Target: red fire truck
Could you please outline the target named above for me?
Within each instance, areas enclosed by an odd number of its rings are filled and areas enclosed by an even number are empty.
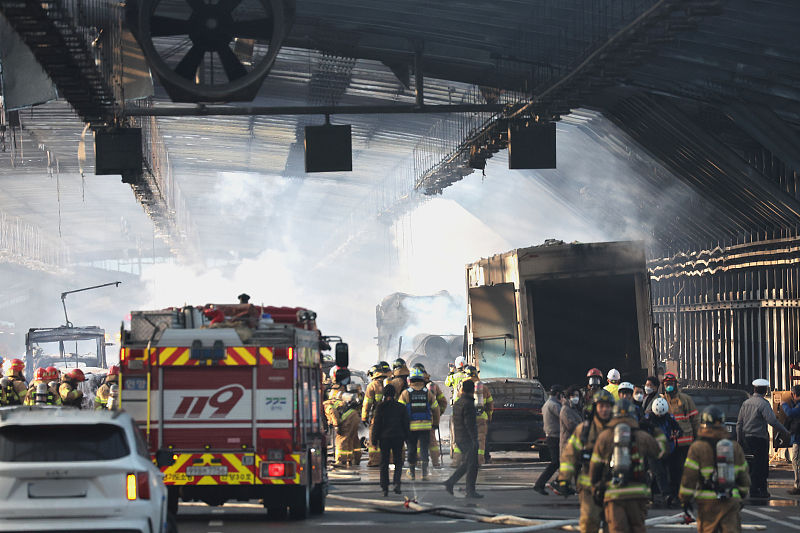
[[[225,501],[261,499],[270,516],[281,518],[288,512],[294,519],[324,512],[327,487],[326,444],[322,423],[320,336],[315,324],[316,314],[303,308],[262,307],[242,304],[131,312],[131,330],[122,329],[121,368],[121,406],[135,418],[146,440],[148,451],[164,474],[164,482],[168,486],[170,511],[176,513],[179,499],[221,506]],[[220,318],[211,326],[209,317]]]

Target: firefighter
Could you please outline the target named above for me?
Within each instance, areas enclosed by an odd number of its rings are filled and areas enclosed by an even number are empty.
[[[333,367],[332,370],[334,383],[329,394],[329,399],[325,401],[323,405],[326,416],[330,425],[336,429],[335,444],[335,465],[340,466],[358,465],[355,453],[355,448],[358,444],[358,394],[347,390],[350,379],[350,371],[346,368]],[[360,449],[358,455],[360,459]]]
[[[725,418],[723,411],[715,406],[707,406],[700,416],[700,426],[697,439],[690,446],[685,463],[679,492],[679,496],[687,511],[691,508],[692,500],[697,500],[697,523],[698,533],[732,533],[741,531],[741,521],[740,512],[742,501],[749,489],[750,479],[743,449],[737,442],[730,440],[724,424]]]
[[[445,385],[451,389],[451,403],[455,402],[458,396],[458,392],[460,383],[466,377],[464,371],[466,367],[466,360],[463,356],[459,356],[455,359],[454,366],[454,371],[448,375],[445,381]]]
[[[493,399],[489,387],[479,379],[479,372],[475,367],[470,365],[466,368],[465,373],[466,379],[469,379],[475,383],[474,402],[475,400],[478,434],[478,464],[483,465],[486,461],[486,443],[488,431],[488,426],[493,414]]]
[[[607,374],[607,378],[608,384],[603,388],[609,392],[615,397],[615,401],[619,401],[619,385],[621,377],[620,373],[617,369],[612,368]]]
[[[604,389],[599,389],[594,395],[589,413],[589,418],[577,426],[561,453],[558,480],[554,490],[557,494],[566,496],[574,493],[572,482],[577,474],[577,488],[580,504],[580,514],[579,527],[581,533],[597,533],[601,525],[602,507],[594,502],[589,475],[590,459],[598,436],[604,429],[610,420],[615,401],[613,395]]]
[[[63,406],[70,406],[80,408],[82,407],[83,393],[78,387],[78,383],[85,381],[85,376],[82,370],[78,368],[74,368],[65,373],[59,386],[59,393]]]
[[[698,411],[692,398],[679,390],[677,376],[672,372],[666,372],[663,379],[665,393],[661,396],[666,399],[669,405],[669,412],[679,424],[682,434],[677,440],[677,448],[669,455],[668,464],[670,483],[670,493],[667,499],[667,504],[671,505],[678,496],[678,491],[683,467],[689,448],[696,437],[699,428]]]
[[[438,434],[441,415],[443,415],[447,406],[447,400],[441,389],[430,377],[422,363],[415,363],[412,367],[412,373],[415,368],[420,369],[423,373],[425,378],[426,386],[435,396],[439,409],[439,417],[435,417],[432,422],[429,451],[431,461],[433,468],[439,468],[442,466],[441,459],[441,454],[440,439]]]
[[[5,376],[0,381],[0,405],[7,406],[22,405],[25,401],[28,389],[23,376],[24,364],[22,360],[18,359],[13,359],[4,363]]]
[[[604,513],[609,533],[646,532],[645,522],[649,501],[651,497],[650,482],[645,460],[657,458],[661,450],[653,437],[639,428],[633,403],[627,399],[622,399],[614,405],[612,420],[598,437],[591,456],[590,475],[595,503],[604,505]]]
[[[401,358],[397,358],[392,364],[392,376],[384,381],[384,385],[391,383],[394,387],[398,394],[407,389],[409,385],[408,378],[410,374],[410,371],[406,364],[405,360]]]
[[[109,369],[105,377],[104,383],[98,389],[95,395],[94,401],[95,409],[104,409],[108,408],[108,402],[112,392],[112,386],[114,385],[118,386],[120,370],[118,365],[112,365]]]
[[[382,361],[376,365],[372,380],[367,387],[362,408],[361,418],[362,422],[370,428],[370,435],[373,435],[374,413],[377,405],[381,403],[383,399],[383,380],[391,374],[391,370],[387,362]],[[375,442],[370,438],[368,445],[368,467],[380,467],[380,450],[377,442]]]
[[[52,374],[50,372],[51,369],[56,370],[56,375],[55,379],[57,379],[57,370],[52,366],[47,368],[37,368],[34,374],[34,380],[30,383],[24,404],[27,405],[61,405],[60,397],[56,388],[53,384]]]
[[[422,479],[427,481],[430,437],[434,419],[438,422],[440,414],[439,406],[436,396],[427,386],[424,372],[418,368],[413,368],[409,376],[410,386],[402,392],[399,398],[399,403],[407,406],[410,421],[408,443],[408,457],[410,478],[415,479],[418,452],[421,456],[422,470]]]
[[[589,414],[594,404],[594,396],[599,390],[603,388],[603,374],[599,368],[590,368],[586,374],[586,378],[589,382],[586,388],[586,394],[583,398],[583,404],[586,409],[586,414]]]

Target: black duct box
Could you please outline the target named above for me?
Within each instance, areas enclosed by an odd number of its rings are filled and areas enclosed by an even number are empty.
[[[352,152],[351,125],[323,125],[321,126],[306,126],[305,131],[305,169],[306,173],[319,172],[352,171]]]
[[[509,169],[556,169],[556,123],[511,123],[509,127],[509,144],[508,151]]]
[[[122,128],[107,130],[96,130],[95,135],[95,175],[113,175],[134,176],[142,174],[143,153],[142,148],[142,134],[140,128]]]

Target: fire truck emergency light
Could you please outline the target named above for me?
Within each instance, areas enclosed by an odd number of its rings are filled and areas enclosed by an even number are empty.
[[[555,123],[533,123],[518,122],[509,124],[508,132],[509,136],[508,155],[509,169],[556,169],[556,128]]]
[[[352,148],[351,125],[332,125],[328,123],[321,126],[305,126],[305,169],[306,173],[319,172],[352,171]]]

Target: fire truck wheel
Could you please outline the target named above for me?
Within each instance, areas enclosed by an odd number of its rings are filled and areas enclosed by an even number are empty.
[[[287,507],[284,505],[267,505],[268,517],[272,520],[285,520],[287,515]]]
[[[322,483],[315,485],[311,492],[310,501],[310,511],[312,515],[319,515],[323,514],[325,510],[326,494]]]
[[[296,490],[289,506],[289,511],[290,517],[294,520],[302,520],[307,519],[310,515],[310,511],[311,507],[310,502],[311,491],[309,485],[307,484],[300,486],[295,486]]]
[[[178,512],[179,498],[179,491],[178,487],[171,486],[167,488],[168,493],[167,502],[167,508],[168,514],[175,516]]]

